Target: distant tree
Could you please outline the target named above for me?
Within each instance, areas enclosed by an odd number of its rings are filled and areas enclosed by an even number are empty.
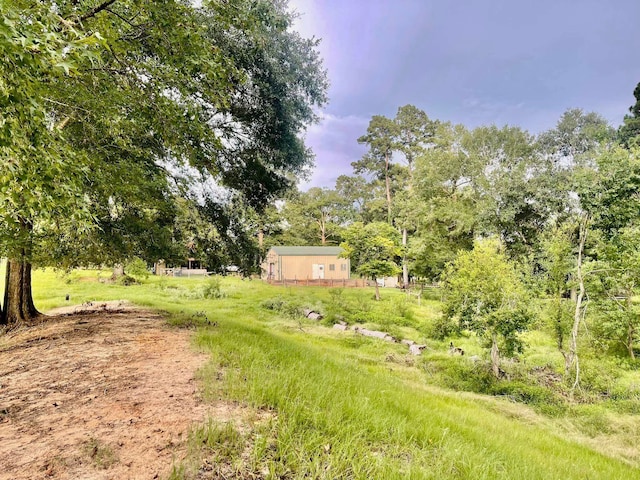
[[[396,229],[384,222],[376,222],[365,225],[357,221],[344,231],[344,241],[341,245],[344,251],[343,256],[350,259],[352,268],[364,277],[374,280],[376,300],[380,299],[379,288],[376,279],[394,275],[399,272],[397,261],[402,252],[399,243],[399,235]]]
[[[370,181],[360,175],[342,175],[337,178],[335,189],[336,193],[345,200],[344,218],[347,223],[359,221],[365,223],[370,223],[374,221],[384,221],[386,217],[386,212],[384,196],[384,187],[377,178]]]
[[[414,231],[416,227],[415,203],[413,198],[414,166],[416,158],[425,153],[433,143],[437,122],[431,121],[425,112],[412,105],[406,105],[399,108],[394,121],[397,127],[395,142],[395,150],[402,154],[407,164],[408,177],[404,190],[399,196],[396,208],[396,225],[401,228],[403,252],[402,263],[403,284],[408,286],[409,280],[408,242],[410,231]]]
[[[614,148],[603,151],[596,159],[596,168],[585,172],[578,185],[577,191],[580,197],[582,207],[590,217],[596,240],[593,255],[597,261],[588,274],[598,280],[591,295],[596,300],[598,307],[604,314],[603,320],[598,327],[605,338],[616,341],[624,345],[630,357],[635,359],[634,346],[638,339],[640,324],[638,318],[638,310],[632,299],[637,294],[640,281],[640,271],[638,265],[640,254],[638,247],[640,239],[640,147],[632,145],[628,150],[623,148]]]
[[[521,279],[513,265],[508,261],[499,242],[494,239],[484,239],[476,242],[473,250],[469,252],[462,252],[446,271],[443,283],[446,301],[445,310],[447,316],[458,321],[461,328],[471,330],[486,340],[490,347],[492,370],[496,378],[501,377],[500,362],[501,350],[503,355],[510,355],[517,351],[522,351],[523,346],[518,334],[526,330],[532,318],[527,308],[527,295]]]
[[[440,123],[437,128],[433,146],[416,159],[413,194],[412,210],[417,230],[410,245],[413,261],[412,270],[421,276],[433,279],[438,277],[447,263],[453,260],[459,250],[470,250],[473,245],[474,232],[477,227],[480,210],[478,191],[474,186],[483,171],[483,164],[470,151],[466,144],[470,135],[469,131],[461,125],[452,125],[448,123]]]
[[[374,115],[369,123],[366,134],[357,139],[360,144],[365,144],[369,147],[369,151],[361,160],[352,163],[355,173],[369,173],[384,181],[387,206],[387,220],[390,224],[392,220],[392,198],[391,177],[392,159],[393,153],[396,147],[396,137],[398,132],[397,125],[394,121],[386,117],[379,115]]]
[[[615,136],[615,131],[602,116],[594,112],[585,112],[580,109],[569,109],[564,112],[554,128],[540,134],[537,140],[538,146],[542,154],[555,163],[556,170],[562,169],[567,170],[584,160],[584,156],[596,151],[600,145],[612,142]],[[593,159],[591,155],[586,159]]]
[[[347,206],[347,201],[334,190],[326,188],[312,187],[307,192],[294,192],[286,202],[282,212],[283,218],[287,224],[286,231],[287,243],[292,243],[306,245],[326,245],[339,243]]]
[[[623,122],[618,131],[618,135],[620,140],[624,145],[628,146],[632,143],[636,143],[640,142],[640,83],[635,88],[633,93],[636,100],[636,103],[629,108],[630,114],[625,116]]]
[[[550,296],[549,308],[550,318],[555,336],[558,349],[566,359],[567,352],[566,338],[570,335],[572,318],[572,302],[567,295],[573,287],[572,276],[575,272],[575,266],[576,262],[574,248],[576,241],[576,226],[568,222],[550,227],[544,234],[541,243],[540,265],[542,269],[543,286],[545,291]]]

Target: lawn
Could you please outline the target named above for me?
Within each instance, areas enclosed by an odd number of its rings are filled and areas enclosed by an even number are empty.
[[[66,275],[39,271],[34,273],[35,304],[43,311],[68,303],[76,304],[96,300],[123,299],[167,312],[169,323],[193,329],[193,345],[211,355],[210,363],[199,373],[201,393],[208,399],[236,402],[256,410],[256,422],[240,427],[210,421],[192,433],[192,457],[176,467],[172,478],[192,478],[205,457],[241,478],[266,478],[389,479],[426,478],[513,479],[587,478],[619,479],[640,478],[637,451],[639,425],[637,411],[616,412],[605,405],[565,407],[550,414],[507,396],[483,395],[444,388],[443,376],[452,368],[465,372],[470,360],[447,355],[448,342],[429,339],[429,326],[440,310],[437,291],[421,299],[421,305],[398,290],[382,290],[383,299],[378,305],[371,301],[373,290],[267,286],[258,280],[224,279],[180,279],[151,277],[139,285],[124,286],[105,282],[108,272],[76,271]],[[396,336],[423,342],[430,347],[423,357],[409,356],[405,346],[331,329],[331,322],[341,320],[387,331]],[[558,362],[550,339],[535,331],[530,340],[532,362]],[[320,309],[329,319],[316,323],[295,315],[303,307]],[[464,337],[458,341],[469,354],[484,355],[475,338]],[[624,381],[632,385],[639,378],[631,372]]]

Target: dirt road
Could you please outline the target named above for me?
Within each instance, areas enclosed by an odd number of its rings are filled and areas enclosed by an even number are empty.
[[[92,305],[81,314],[74,308],[59,311],[41,323],[0,336],[0,479],[150,479],[167,477],[174,461],[179,461],[185,455],[185,442],[189,428],[195,422],[201,422],[211,409],[199,401],[194,373],[207,359],[189,346],[189,331],[169,328],[158,314],[138,309],[122,303]]]

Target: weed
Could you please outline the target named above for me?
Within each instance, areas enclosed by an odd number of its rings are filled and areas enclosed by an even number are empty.
[[[224,298],[224,294],[221,287],[221,280],[217,277],[210,277],[207,281],[201,288],[201,298],[208,299],[217,299]]]
[[[95,466],[100,469],[107,469],[118,461],[118,457],[111,447],[105,444],[99,440],[93,437],[91,437],[85,444],[83,450],[86,455],[90,457]]]

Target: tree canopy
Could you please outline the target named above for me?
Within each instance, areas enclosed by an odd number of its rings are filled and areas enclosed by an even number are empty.
[[[88,263],[133,253],[152,259],[166,247],[173,213],[172,197],[182,193],[173,181],[175,170],[187,165],[212,178],[219,187],[239,192],[240,200],[257,209],[292,185],[292,177],[303,173],[313,159],[298,134],[316,118],[312,108],[324,104],[327,79],[316,49],[317,41],[304,39],[290,29],[292,18],[284,2],[234,0],[229,2],[206,2],[197,7],[184,1],[143,2],[135,0],[112,0],[101,2],[66,1],[1,2],[4,23],[0,27],[0,52],[3,57],[0,102],[4,114],[0,141],[4,169],[0,175],[0,218],[7,226],[0,236],[0,254],[9,257],[9,271],[23,272],[7,283],[7,289],[21,290],[5,298],[2,321],[15,323],[36,313],[9,300],[21,298],[26,305],[30,294],[27,277],[34,259],[39,265],[59,264],[72,256]],[[62,239],[59,248],[51,249],[46,239]],[[150,241],[140,232],[153,232]]]

